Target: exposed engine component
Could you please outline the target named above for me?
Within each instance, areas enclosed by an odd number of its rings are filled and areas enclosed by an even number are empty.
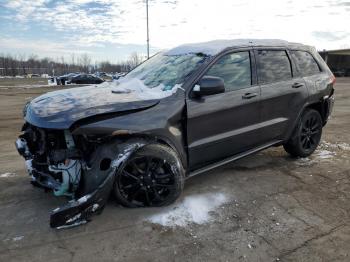
[[[79,160],[75,160],[67,159],[65,163],[61,163],[57,165],[51,165],[48,167],[49,171],[50,171],[57,174],[61,174],[62,178],[61,185],[53,190],[55,195],[58,196],[66,195],[67,196],[73,196],[74,193],[78,187],[81,175],[81,164]]]
[[[16,142],[17,151],[25,158],[28,172],[32,177],[32,184],[41,187],[52,190],[56,196],[61,196],[63,195],[73,197],[75,192],[78,188],[82,170],[82,161],[79,150],[76,149],[73,137],[68,130],[60,131],[43,129],[26,124],[23,127],[23,133]]]

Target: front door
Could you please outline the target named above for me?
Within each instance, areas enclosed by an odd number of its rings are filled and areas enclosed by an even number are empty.
[[[219,77],[224,80],[225,88],[225,93],[206,96],[199,98],[190,98],[187,103],[187,135],[190,169],[195,169],[244,151],[257,145],[259,139],[258,128],[260,120],[259,108],[260,92],[260,87],[253,84],[252,63],[251,58],[253,54],[248,50],[235,52],[222,55],[208,70],[204,75]]]

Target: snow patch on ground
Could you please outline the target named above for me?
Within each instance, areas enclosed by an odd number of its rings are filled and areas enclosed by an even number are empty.
[[[336,154],[333,152],[326,150],[321,150],[319,151],[318,151],[316,156],[322,159],[326,159],[333,158]]]
[[[203,224],[209,222],[212,218],[210,213],[226,202],[228,201],[228,197],[222,193],[212,193],[210,194],[204,194],[194,195],[186,197],[182,202],[172,207],[170,207],[164,212],[151,216],[147,220],[153,223],[168,227],[175,227],[177,226],[184,227],[192,223],[199,224]]]
[[[24,237],[25,236],[17,236],[12,239],[15,243],[16,242],[22,240]]]
[[[0,88],[3,89],[12,89],[16,88],[17,90],[17,88],[24,89],[29,89],[36,88],[47,87],[50,85],[46,84],[34,84],[30,85],[22,85],[8,86],[4,86]]]
[[[17,174],[13,173],[3,173],[5,174],[0,174],[0,178],[7,178],[17,176]]]
[[[346,143],[342,142],[338,143],[339,142],[335,143],[332,143],[324,141],[323,141],[320,146],[323,148],[327,149],[340,150],[346,151],[350,151],[350,145]]]
[[[302,166],[308,166],[312,164],[313,164],[314,160],[313,162],[309,157],[304,157],[306,158],[298,158],[296,162],[297,165]]]
[[[350,145],[346,143],[340,143],[336,145],[339,147],[337,148],[341,148],[339,149],[346,151],[350,151]]]
[[[350,145],[346,143],[342,142],[330,143],[331,142],[322,141],[319,146],[317,150],[309,157],[303,158],[299,158],[297,162],[296,163],[300,166],[308,166],[320,161],[325,161],[333,159],[336,155],[343,155],[338,151],[350,151]]]
[[[36,88],[45,87],[50,86],[47,84],[34,84],[32,85],[22,85],[18,87],[26,89]]]

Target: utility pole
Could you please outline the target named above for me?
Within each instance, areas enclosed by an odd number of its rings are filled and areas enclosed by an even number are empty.
[[[149,25],[148,10],[148,0],[146,0],[146,12],[147,28],[147,59],[149,59]]]

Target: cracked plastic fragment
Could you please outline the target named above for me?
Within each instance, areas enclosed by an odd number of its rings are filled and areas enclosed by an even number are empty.
[[[50,221],[50,226],[59,229],[68,228],[84,224],[90,221],[93,215],[101,213],[108,199],[113,187],[114,179],[116,172],[125,160],[126,161],[131,154],[141,147],[145,145],[145,143],[128,143],[124,144],[120,144],[118,150],[120,152],[112,162],[109,173],[102,183],[98,187],[98,188],[91,193],[83,196],[76,200],[71,200],[64,206],[54,209],[51,214]]]
[[[103,182],[93,193],[86,195],[76,200],[69,201],[65,206],[60,207],[53,210],[50,217],[50,225],[51,227],[59,229],[76,226],[89,222],[92,215],[100,213],[103,209],[109,197],[109,195],[112,189],[114,178],[114,172],[111,172],[107,178]]]

